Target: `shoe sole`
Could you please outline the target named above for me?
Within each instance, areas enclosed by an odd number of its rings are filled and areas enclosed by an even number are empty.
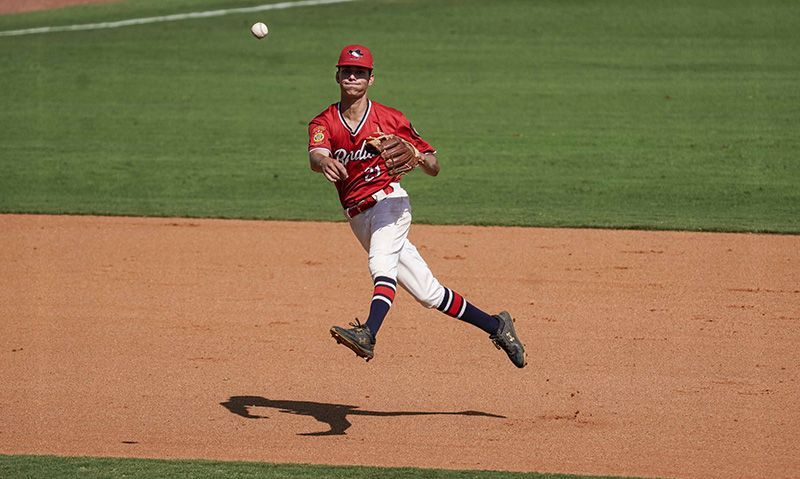
[[[516,366],[519,368],[523,368],[528,364],[527,357],[527,351],[526,351],[524,343],[523,344],[520,340],[520,344],[522,345],[523,351],[523,364],[520,366]],[[500,346],[496,345],[495,346],[496,348],[504,352]]]
[[[528,364],[527,357],[527,351],[523,342],[520,339],[519,342],[523,349],[523,363],[521,366],[517,366],[519,369],[524,368]],[[510,313],[505,312],[511,320],[512,326],[513,331],[514,329],[514,336],[519,339],[514,326],[515,318],[509,314]],[[499,350],[503,350],[499,345],[495,344],[495,347]],[[496,315],[500,317],[500,314]]]
[[[347,338],[339,334],[335,327],[330,330],[331,336],[336,340],[337,344],[341,344],[347,347],[353,351],[357,356],[363,358],[368,362],[374,357],[374,354],[364,350],[356,343],[354,343]]]

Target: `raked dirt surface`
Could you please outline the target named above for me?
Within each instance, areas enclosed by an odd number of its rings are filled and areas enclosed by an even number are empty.
[[[480,330],[420,306],[401,290],[378,338],[375,359],[368,364],[330,338],[328,328],[365,317],[372,289],[364,253],[344,223],[279,222],[55,216],[0,215],[0,408],[0,453],[209,459],[552,472],[680,478],[794,478],[800,470],[800,236],[414,225],[410,236],[441,281],[487,311],[510,310],[529,352],[529,366],[518,371]]]

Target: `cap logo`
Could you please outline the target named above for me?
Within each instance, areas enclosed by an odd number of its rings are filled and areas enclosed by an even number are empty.
[[[356,58],[360,58],[364,56],[363,52],[359,49],[354,49],[356,50],[349,50],[348,52],[350,56]]]

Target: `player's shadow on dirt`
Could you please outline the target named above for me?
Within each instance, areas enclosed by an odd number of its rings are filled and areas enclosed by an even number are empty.
[[[269,417],[251,414],[249,408],[254,407],[274,408],[282,413],[309,416],[329,426],[330,430],[311,433],[297,433],[303,436],[316,436],[345,435],[351,423],[347,420],[347,416],[357,415],[381,417],[389,417],[423,415],[446,415],[477,416],[495,418],[505,418],[505,416],[476,411],[445,412],[381,411],[360,410],[358,406],[301,401],[281,400],[274,400],[256,396],[233,396],[228,401],[219,403],[233,413],[246,418],[257,419]]]

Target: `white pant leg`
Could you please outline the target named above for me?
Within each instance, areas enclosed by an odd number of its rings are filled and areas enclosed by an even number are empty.
[[[400,254],[406,241],[411,223],[411,216],[409,203],[407,197],[390,197],[378,202],[375,206],[351,219],[350,224],[352,230],[369,255],[369,269],[373,279],[379,276],[384,276],[395,279],[398,275],[398,266],[400,259]]]
[[[405,243],[400,255],[400,259],[398,271],[398,283],[416,299],[419,303],[429,308],[434,308],[440,305],[444,297],[444,288],[434,276],[432,272],[413,244],[406,239]]]
[[[412,219],[408,197],[398,198],[387,198],[381,201],[374,207],[351,219],[350,224],[352,230],[364,249],[369,253],[369,268],[373,279],[378,276],[387,276],[394,279],[420,303],[429,308],[436,308],[444,298],[444,289],[435,277],[415,246],[407,238]]]

